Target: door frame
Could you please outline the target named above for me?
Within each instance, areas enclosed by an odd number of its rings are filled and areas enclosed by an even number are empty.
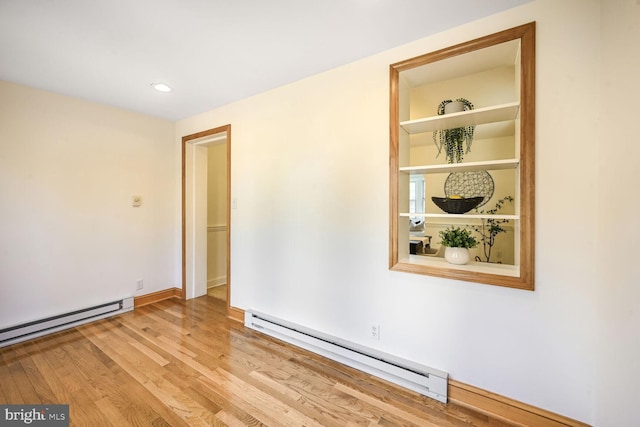
[[[191,176],[187,177],[187,144],[191,144],[201,138],[226,132],[226,161],[227,165],[226,178],[226,199],[227,204],[226,211],[226,248],[227,252],[226,269],[227,295],[226,301],[227,313],[231,318],[234,311],[231,307],[230,294],[231,284],[231,196],[231,125],[226,125],[217,127],[182,137],[182,148],[181,152],[182,160],[181,172],[182,178],[182,281],[182,297],[185,301],[188,295],[187,290],[187,262],[192,260],[187,260],[187,215],[193,215],[193,206],[187,206],[187,186],[188,178],[193,178],[194,155],[192,157],[190,166]]]

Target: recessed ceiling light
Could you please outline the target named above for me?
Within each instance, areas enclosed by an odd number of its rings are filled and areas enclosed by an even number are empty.
[[[151,85],[154,89],[158,91],[167,93],[172,91],[171,87],[163,83],[152,83]]]

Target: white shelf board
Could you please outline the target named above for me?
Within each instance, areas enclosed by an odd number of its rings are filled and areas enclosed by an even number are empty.
[[[426,132],[431,132],[435,130],[447,129],[490,123],[512,120],[515,120],[519,111],[519,101],[493,106],[479,108],[472,110],[429,117],[401,122],[400,127],[410,134],[414,134]]]
[[[422,265],[430,267],[452,269],[476,272],[493,274],[505,276],[518,277],[520,274],[520,270],[519,266],[471,261],[465,265],[453,265],[447,262],[444,258],[431,256],[413,255],[409,255],[409,257],[400,259],[399,262],[418,265]]]
[[[447,173],[484,170],[495,170],[514,169],[519,165],[519,161],[516,159],[506,159],[500,160],[460,163],[431,165],[419,166],[400,167],[399,171],[411,174],[412,175],[419,175],[441,173]]]
[[[435,218],[445,218],[452,219],[450,218],[473,219],[486,219],[490,218],[495,219],[518,220],[519,216],[518,215],[502,214],[472,214],[468,213],[464,214],[433,213],[406,213],[404,212],[399,214],[400,217],[412,217]]]

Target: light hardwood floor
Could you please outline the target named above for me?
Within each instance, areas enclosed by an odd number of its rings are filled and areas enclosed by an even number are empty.
[[[227,286],[226,284],[224,285],[217,286],[209,288],[208,287],[207,294],[209,296],[226,301],[227,297]]]
[[[31,341],[0,349],[0,402],[15,404],[65,403],[70,405],[70,425],[87,426],[216,426],[220,425],[247,426],[504,426],[508,424],[451,403],[446,405],[358,371],[244,328],[241,323],[225,318],[225,301],[208,296],[188,301],[171,299],[138,308],[133,312],[102,320]]]

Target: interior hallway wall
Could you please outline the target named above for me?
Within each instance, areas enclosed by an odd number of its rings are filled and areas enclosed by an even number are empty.
[[[227,145],[223,143],[208,146],[208,156],[207,217],[208,221],[207,248],[207,286],[210,287],[226,283],[227,244],[226,246],[227,226],[226,210],[227,206]]]

